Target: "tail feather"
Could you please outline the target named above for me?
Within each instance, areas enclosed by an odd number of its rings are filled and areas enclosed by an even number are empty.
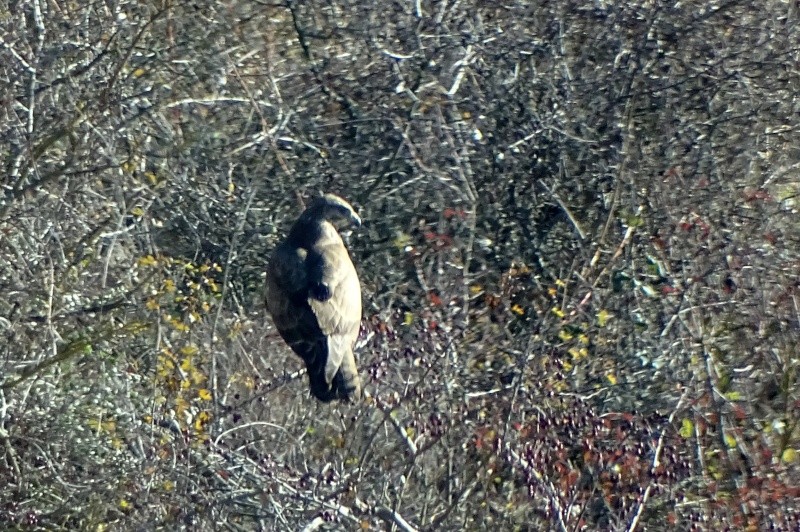
[[[349,401],[358,401],[361,397],[361,383],[357,372],[353,371],[348,367],[344,365],[337,371],[332,382],[332,389],[338,398]]]
[[[326,403],[334,400],[357,401],[361,398],[361,384],[352,350],[348,349],[342,356],[341,363],[329,381],[325,371],[330,369],[328,365],[330,342],[305,343],[302,355],[301,350],[295,349],[305,361],[308,372],[310,390],[317,399]]]

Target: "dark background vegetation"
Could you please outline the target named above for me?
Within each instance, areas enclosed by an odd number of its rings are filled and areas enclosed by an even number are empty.
[[[797,529],[800,512],[798,345],[800,341],[800,14],[796,1],[590,1],[152,0],[19,0],[0,5],[0,528],[105,529],[422,530],[722,530]],[[340,193],[355,204],[367,223],[348,240],[363,283],[365,309],[358,358],[368,397],[358,405],[321,405],[310,399],[299,359],[279,340],[261,302],[265,258],[310,196],[320,190]]]

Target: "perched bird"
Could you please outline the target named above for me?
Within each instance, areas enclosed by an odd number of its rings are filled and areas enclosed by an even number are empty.
[[[349,224],[360,226],[361,220],[351,205],[335,194],[325,194],[312,202],[296,221],[285,240],[273,251],[267,270],[266,299],[267,308],[281,337],[304,361],[307,368],[311,393],[320,401],[327,402],[337,399],[351,401],[361,397],[361,385],[353,352],[353,348],[359,332],[362,308],[360,283],[352,261],[337,229],[337,225]]]

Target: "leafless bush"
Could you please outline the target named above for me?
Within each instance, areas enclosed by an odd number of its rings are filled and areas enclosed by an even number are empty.
[[[798,527],[798,249],[800,36],[793,2],[541,2],[129,2],[76,3],[24,0],[0,9],[2,196],[0,200],[0,486],[0,522],[7,527],[88,528],[436,529],[585,529]],[[362,405],[321,406],[308,397],[296,360],[273,331],[261,303],[264,259],[304,201],[318,189],[340,193],[357,205],[367,223],[349,242],[367,295],[359,358],[368,396]]]

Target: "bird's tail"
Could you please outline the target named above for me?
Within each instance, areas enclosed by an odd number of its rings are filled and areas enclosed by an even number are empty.
[[[329,342],[329,349],[338,347],[344,351],[341,355],[340,363],[338,367],[323,363],[317,364],[308,364],[309,382],[312,394],[321,401],[328,402],[335,400],[358,401],[361,397],[361,384],[352,350],[349,346],[335,346],[333,342]],[[340,357],[329,353],[329,357],[315,357],[316,361],[323,362],[330,358],[340,359]]]
[[[361,397],[361,383],[355,363],[354,357],[351,350],[350,355],[345,357],[342,364],[335,375],[331,384],[331,390],[335,393],[337,398],[348,401],[358,401]]]

